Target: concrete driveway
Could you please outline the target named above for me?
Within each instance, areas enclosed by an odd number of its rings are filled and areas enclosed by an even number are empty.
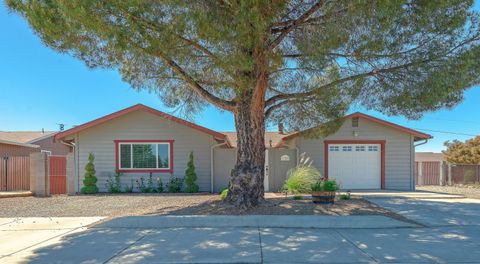
[[[458,195],[440,194],[428,192],[404,192],[374,193],[355,193],[362,196],[369,201],[388,209],[429,227],[458,226],[480,226],[480,199],[465,198]]]

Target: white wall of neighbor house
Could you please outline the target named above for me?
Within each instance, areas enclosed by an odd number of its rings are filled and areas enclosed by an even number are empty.
[[[101,191],[106,191],[106,182],[109,175],[113,175],[116,169],[115,150],[115,144],[114,140],[174,140],[173,147],[174,176],[180,177],[184,177],[186,167],[189,153],[193,150],[197,177],[197,183],[200,187],[200,191],[210,191],[210,147],[216,143],[212,136],[192,128],[144,111],[136,111],[80,132],[74,136],[76,146],[77,162],[78,188],[82,187],[82,182],[89,153],[95,154],[95,167],[98,180],[97,185]],[[149,172],[141,173],[124,173],[121,178],[121,182],[123,186],[130,184],[132,179],[136,188],[135,180],[141,177],[148,178]],[[168,181],[171,173],[159,172],[153,172],[153,178],[160,177],[165,185]]]
[[[299,149],[299,153],[304,153],[313,160],[313,164],[323,173],[325,168],[324,159],[324,140],[385,140],[385,188],[395,190],[412,190],[413,182],[413,168],[412,157],[413,139],[411,135],[407,133],[398,130],[363,118],[359,118],[358,127],[352,127],[351,119],[346,120],[337,132],[325,138],[313,139],[298,137],[297,142],[297,146]],[[355,130],[358,136],[353,135]]]

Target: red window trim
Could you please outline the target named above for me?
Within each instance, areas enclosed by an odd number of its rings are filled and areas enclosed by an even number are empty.
[[[325,170],[324,172],[325,178],[329,179],[328,178],[328,165],[329,145],[332,144],[380,144],[381,146],[381,190],[385,189],[385,147],[386,141],[384,140],[325,140],[324,143],[324,166]]]
[[[154,172],[173,173],[174,160],[173,151],[173,146],[174,140],[114,140],[115,146],[116,171],[123,173],[143,173]],[[169,153],[170,151],[169,168],[167,169],[127,169],[129,170],[124,169],[120,169],[119,154],[119,144],[121,143],[169,143]]]

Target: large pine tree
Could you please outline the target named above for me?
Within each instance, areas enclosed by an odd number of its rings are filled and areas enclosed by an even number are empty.
[[[234,204],[245,207],[257,205],[263,198],[264,134],[266,123],[282,121],[291,130],[305,129],[326,121],[337,120],[354,104],[392,115],[403,115],[409,118],[419,118],[423,112],[453,106],[462,100],[464,90],[479,83],[480,50],[479,41],[479,15],[472,10],[473,0],[405,0],[401,1],[343,0],[264,0],[134,1],[6,0],[8,7],[24,17],[47,46],[83,60],[88,66],[115,69],[136,89],[147,89],[158,93],[168,107],[182,106],[186,114],[197,112],[209,104],[233,113],[238,136],[237,161],[231,175],[227,200]]]

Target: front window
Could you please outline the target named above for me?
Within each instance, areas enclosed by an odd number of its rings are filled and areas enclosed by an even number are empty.
[[[171,162],[171,151],[172,143],[171,141],[165,142],[133,142],[124,141],[120,142],[117,142],[117,156],[117,166],[120,171],[133,171],[137,170],[148,171],[166,171],[171,170],[172,163]]]

